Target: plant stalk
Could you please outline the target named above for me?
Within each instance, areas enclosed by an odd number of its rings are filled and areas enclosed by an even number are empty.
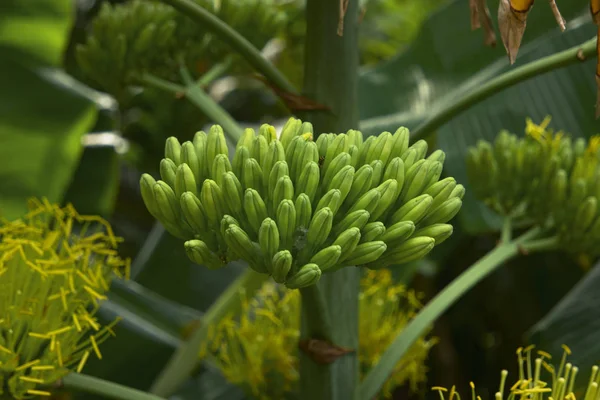
[[[510,242],[502,242],[494,249],[466,270],[456,278],[430,301],[404,329],[399,334],[381,357],[378,364],[370,371],[360,385],[360,400],[371,400],[376,397],[397,363],[414,343],[440,316],[466,293],[479,282],[508,261],[522,252],[544,251],[554,248],[557,242],[555,238],[547,238],[536,240],[541,232],[539,228],[535,227],[520,237]]]
[[[264,75],[266,79],[283,90],[293,94],[298,93],[294,87],[278,69],[273,66],[247,39],[224,22],[212,13],[191,0],[161,0],[165,3],[170,5],[202,26],[213,33],[217,37],[231,46],[233,50],[242,56],[258,71]]]
[[[163,398],[156,395],[144,392],[122,385],[113,382],[107,381],[94,377],[77,373],[70,373],[61,380],[62,386],[71,389],[91,394],[96,394],[108,399],[125,400],[163,400]]]
[[[191,81],[186,86],[167,81],[149,74],[146,74],[139,78],[144,83],[150,86],[165,90],[177,95],[182,94],[193,104],[199,109],[210,119],[215,123],[221,125],[224,130],[225,134],[235,142],[241,137],[243,130],[232,117],[199,86],[195,82]]]
[[[357,92],[358,64],[358,0],[349,0],[344,20],[343,37],[336,34],[340,15],[340,0],[307,0],[306,7],[307,32],[305,58],[305,78],[303,95],[330,108],[331,112],[309,111],[301,117],[311,122],[316,132],[343,132],[349,129],[356,129],[358,125]],[[300,398],[314,400],[356,400],[359,376],[358,365],[358,303],[360,268],[346,267],[338,271],[323,275],[316,290],[302,290],[302,318],[301,339],[326,339],[339,346],[356,351],[342,356],[330,364],[317,364],[301,350],[300,355]]]
[[[474,105],[499,92],[518,83],[553,70],[590,59],[596,52],[596,39],[591,39],[583,43],[552,55],[529,63],[499,76],[491,80],[466,94],[461,98],[448,102],[428,119],[417,127],[411,134],[411,140],[425,139],[437,129]]]
[[[151,393],[161,396],[167,397],[174,393],[187,379],[200,362],[199,355],[200,346],[206,338],[210,326],[221,319],[228,313],[235,313],[241,306],[239,297],[241,292],[250,297],[258,290],[269,277],[265,274],[259,274],[249,268],[237,278],[206,312],[200,326],[175,352],[151,387]]]

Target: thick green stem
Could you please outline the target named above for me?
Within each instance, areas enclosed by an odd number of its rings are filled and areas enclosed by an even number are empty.
[[[520,82],[556,69],[587,60],[595,54],[596,48],[596,39],[592,39],[566,50],[524,65],[491,80],[466,94],[461,98],[449,101],[426,121],[413,130],[411,137],[414,140],[426,138],[437,129],[474,105],[499,92]]]
[[[162,397],[144,392],[125,386],[119,384],[83,374],[71,373],[63,378],[61,382],[63,387],[91,394],[101,395],[103,398],[121,400],[163,400]]]
[[[170,5],[182,13],[195,21],[204,28],[214,33],[216,37],[230,45],[235,51],[246,59],[254,68],[265,76],[265,78],[283,90],[290,93],[296,93],[296,89],[293,86],[279,70],[272,65],[251,43],[240,34],[216,16],[193,1],[191,0],[161,0],[165,3]]]
[[[146,74],[139,79],[146,84],[176,94],[183,94],[193,104],[199,108],[205,115],[215,123],[221,125],[225,133],[229,137],[235,142],[241,137],[243,130],[232,117],[199,86],[188,77],[190,81],[186,83],[186,86],[167,81],[148,74]]]
[[[349,0],[345,16],[343,37],[337,34],[340,11],[340,0],[307,0],[306,7],[307,29],[305,61],[305,81],[303,94],[320,104],[328,106],[332,112],[314,111],[302,117],[313,123],[316,132],[341,132],[358,127],[357,94],[358,43],[358,0]],[[328,339],[335,345],[358,351],[358,303],[360,268],[346,267],[336,272],[323,275],[316,290],[303,291],[302,310],[302,339]],[[356,400],[359,376],[358,371],[358,360],[356,352],[344,355],[328,365],[318,364],[301,351],[300,360],[300,398],[314,400]],[[319,312],[318,304],[322,305],[323,316],[314,315]],[[330,329],[326,327],[328,318],[330,322]],[[314,296],[322,296],[321,300]]]
[[[207,311],[203,318],[201,326],[178,348],[152,386],[151,392],[157,395],[167,397],[174,393],[189,376],[199,363],[199,350],[208,333],[209,327],[229,313],[235,313],[240,307],[240,297],[241,292],[250,297],[258,290],[270,276],[257,273],[248,268],[240,277],[236,279]]]
[[[554,248],[556,244],[556,238],[534,240],[540,233],[539,228],[534,228],[513,241],[500,243],[497,247],[482,258],[457,277],[428,303],[395,339],[379,360],[378,364],[371,370],[360,385],[360,400],[372,400],[379,392],[397,363],[420,336],[451,306],[480,281],[496,270],[508,260],[523,252],[543,251]]]

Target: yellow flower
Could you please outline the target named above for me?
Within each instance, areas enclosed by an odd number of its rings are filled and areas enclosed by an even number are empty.
[[[95,317],[101,301],[105,299],[113,275],[127,278],[129,263],[118,257],[116,250],[118,239],[113,235],[110,225],[99,217],[78,215],[72,206],[61,208],[46,201],[31,200],[29,205],[31,211],[21,219],[13,222],[0,221],[0,333],[0,394],[17,399],[51,395],[43,387],[52,384],[73,369],[80,371],[92,353],[102,358],[98,345],[115,333],[111,330],[117,321],[103,327]]]
[[[390,270],[369,270],[361,281],[359,335],[360,350],[359,355],[362,377],[378,362],[380,357],[397,336],[417,313],[422,306],[415,291],[408,290],[402,285],[395,285]],[[382,397],[391,399],[393,389],[408,382],[413,391],[417,391],[418,385],[426,381],[426,371],[425,362],[430,349],[436,342],[435,338],[427,340],[422,336],[412,346],[404,357],[397,365],[382,389]]]
[[[522,399],[541,400],[546,399],[563,400],[567,399],[572,400],[576,399],[574,391],[576,379],[578,375],[579,368],[566,361],[572,350],[563,344],[563,355],[557,368],[550,364],[551,355],[541,350],[537,351],[537,356],[533,354],[534,346],[529,346],[525,349],[521,348],[517,349],[517,357],[519,368],[519,378],[511,385],[507,383],[508,372],[504,369],[501,373],[499,388],[495,395],[496,400],[521,398]],[[598,374],[598,366],[594,366],[592,369],[584,399],[595,399],[600,379],[600,374]],[[447,393],[450,400],[461,398],[453,386],[449,393],[446,388],[435,386],[431,389],[439,392],[441,400],[445,400],[445,393]],[[476,393],[475,385],[471,382],[472,399],[479,398]]]
[[[288,290],[271,282],[266,282],[255,298],[249,301],[243,297],[241,316],[229,315],[210,329],[207,342],[202,347],[200,357],[210,357],[229,381],[240,386],[252,397],[262,400],[281,399],[285,393],[295,390],[298,379],[298,341],[300,334],[300,292],[293,290]],[[369,270],[361,282],[359,340],[359,358],[362,377],[376,363],[389,344],[413,317],[421,306],[416,294],[401,285],[395,285],[388,270]],[[410,382],[411,390],[416,390],[418,385],[425,381],[425,360],[435,341],[421,338],[398,364],[382,390],[382,397],[389,398],[394,387]]]

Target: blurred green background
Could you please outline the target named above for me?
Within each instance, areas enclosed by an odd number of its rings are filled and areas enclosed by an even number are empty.
[[[3,0],[0,9],[0,216],[12,219],[23,213],[28,196],[45,196],[56,202],[72,202],[80,213],[99,214],[109,219],[118,235],[126,238],[121,253],[133,259],[133,282],[115,284],[101,314],[107,318],[118,314],[125,317],[116,338],[104,344],[104,360],[89,362],[87,373],[146,390],[189,328],[244,267],[240,265],[214,272],[190,264],[180,243],[156,225],[142,203],[137,184],[142,171],[156,175],[166,137],[175,135],[183,142],[211,122],[187,100],[153,88],[121,87],[117,97],[79,68],[75,55],[77,45],[85,42],[104,0]],[[484,398],[494,395],[501,368],[516,372],[515,348],[533,341],[556,353],[563,342],[571,346],[581,370],[600,359],[600,297],[594,292],[600,273],[586,264],[559,254],[546,254],[517,259],[475,288],[437,322],[433,334],[441,339],[429,358],[428,386],[410,396],[431,397],[430,385],[456,385],[466,394],[471,380]],[[359,78],[361,129],[369,135],[403,126],[414,128],[436,110],[485,81],[510,69],[502,46],[484,47],[482,32],[470,30],[468,0],[362,0],[364,11],[360,28],[361,72]],[[431,297],[496,244],[498,220],[470,195],[464,164],[465,149],[483,137],[491,141],[502,127],[521,134],[527,116],[538,122],[547,114],[553,115],[552,126],[580,137],[600,133],[599,123],[592,118],[595,93],[593,63],[586,62],[540,76],[494,95],[441,127],[429,141],[432,148],[442,148],[447,154],[445,173],[467,186],[467,195],[455,234],[428,259],[397,273],[397,277]],[[244,127],[284,121],[290,114],[277,96],[257,79],[242,60],[234,59],[225,73],[205,88]],[[584,0],[560,4],[569,29],[561,35],[546,4],[536,5],[531,14],[518,65],[581,43],[596,34]],[[264,2],[281,16],[276,27],[265,26],[250,40],[264,50],[297,87],[301,87],[303,67],[304,1],[272,0]],[[243,394],[225,382],[217,371],[200,368],[175,398],[180,399],[243,399]],[[244,1],[230,1],[224,19],[246,35],[253,33],[253,8]],[[224,62],[230,50],[213,37],[210,47],[200,49],[195,58],[198,74]],[[396,398],[407,398],[408,393],[401,387]],[[498,1],[490,1],[494,16]]]

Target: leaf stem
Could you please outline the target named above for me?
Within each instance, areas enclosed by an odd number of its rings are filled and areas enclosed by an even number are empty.
[[[67,388],[92,394],[100,395],[106,398],[120,400],[164,400],[163,398],[156,395],[144,392],[122,385],[91,376],[77,373],[70,373],[62,379],[62,385]]]
[[[215,36],[227,43],[238,53],[244,57],[255,69],[261,73],[271,82],[280,88],[290,93],[297,94],[296,90],[286,77],[265,58],[258,49],[253,46],[248,40],[216,16],[191,0],[161,0],[165,3],[170,5],[185,15],[194,20],[200,25],[215,34]]]
[[[207,337],[209,327],[228,313],[235,313],[240,307],[240,291],[251,297],[263,284],[270,277],[265,274],[259,274],[249,268],[236,279],[207,311],[200,326],[175,352],[151,387],[151,392],[157,395],[168,397],[178,389],[181,384],[185,381],[200,362],[199,355],[200,346]]]
[[[360,400],[370,400],[375,398],[397,363],[414,343],[440,316],[466,293],[479,282],[496,270],[508,260],[523,252],[543,251],[554,248],[556,244],[556,238],[533,240],[540,235],[541,231],[538,227],[534,227],[518,238],[509,242],[502,242],[495,248],[466,270],[456,278],[429,302],[394,340],[382,356],[377,364],[367,375],[360,386]]]
[[[512,235],[512,220],[509,216],[505,216],[503,220],[503,222],[501,234],[501,243],[507,243],[511,241]]]
[[[528,79],[556,69],[564,67],[578,62],[582,62],[593,56],[596,50],[596,39],[591,39],[583,43],[568,49],[532,62],[501,75],[480,86],[476,89],[467,93],[461,98],[447,103],[413,131],[411,135],[412,140],[422,139],[427,137],[440,127],[451,120],[455,117],[475,104],[511,86]]]
[[[241,137],[243,130],[231,116],[200,87],[193,82],[189,73],[186,69],[182,69],[180,74],[189,82],[187,86],[174,83],[149,74],[145,74],[140,77],[140,81],[148,85],[176,94],[183,95],[209,118],[216,123],[222,126],[226,134],[235,142]]]

